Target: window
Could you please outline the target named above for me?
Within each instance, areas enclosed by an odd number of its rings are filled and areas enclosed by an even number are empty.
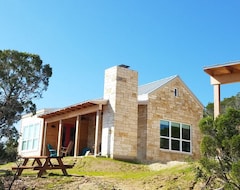
[[[160,123],[160,148],[173,151],[186,152],[190,153],[191,151],[191,131],[190,133],[191,128],[190,125],[179,123],[169,121],[161,120]]]
[[[33,124],[26,126],[24,126],[24,128],[22,136],[22,150],[36,150],[38,149],[39,139],[39,135],[40,123],[35,123],[37,124]]]
[[[177,88],[175,88],[174,91],[174,95],[175,97],[180,95],[179,94],[179,93]]]

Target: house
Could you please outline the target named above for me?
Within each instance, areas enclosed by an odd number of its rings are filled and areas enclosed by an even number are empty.
[[[37,150],[34,154],[41,155],[48,155],[47,144],[51,144],[57,151],[60,155],[61,146],[66,146],[73,139],[74,145],[71,155],[75,157],[79,156],[86,147],[91,150],[92,154],[106,156],[116,159],[127,160],[150,161],[160,161],[165,162],[173,160],[183,161],[187,156],[196,159],[200,157],[200,146],[201,135],[198,127],[198,123],[203,114],[203,106],[197,98],[186,85],[178,75],[172,76],[140,86],[138,86],[138,73],[124,65],[118,65],[105,70],[104,95],[102,99],[89,100],[57,110],[43,114],[37,117],[44,123],[40,130],[39,142]],[[18,152],[23,155],[23,149]],[[23,118],[23,124],[25,123]]]

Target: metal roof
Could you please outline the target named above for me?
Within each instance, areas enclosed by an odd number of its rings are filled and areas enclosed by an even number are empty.
[[[138,88],[138,98],[139,104],[146,104],[148,99],[148,94],[154,91],[163,86],[172,80],[180,76],[177,75],[175,75],[165,78],[149,83],[142,85],[141,84]],[[95,100],[91,100],[83,102],[80,103],[56,110],[52,112],[40,115],[39,117],[44,118],[48,118],[59,115],[65,114],[70,112],[75,111],[97,105],[106,105],[108,102],[108,100],[101,99],[97,99]]]
[[[138,89],[138,94],[139,96],[143,95],[148,94],[161,87],[166,84],[170,81],[177,77],[178,77],[178,75],[175,75],[165,78],[149,83],[148,83],[144,85],[139,86]]]

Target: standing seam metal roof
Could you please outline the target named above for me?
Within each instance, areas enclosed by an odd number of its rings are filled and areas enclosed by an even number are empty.
[[[149,83],[142,85],[138,87],[138,95],[148,94],[161,87],[170,81],[177,77],[178,77],[178,75],[175,75],[165,78]]]

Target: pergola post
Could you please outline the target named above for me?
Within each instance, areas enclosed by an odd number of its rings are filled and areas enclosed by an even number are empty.
[[[44,123],[43,136],[43,144],[42,151],[42,155],[46,155],[46,140],[47,126],[48,123],[45,121]]]
[[[94,152],[94,156],[96,156],[99,152],[99,130],[101,122],[101,110],[98,110],[96,114],[96,122],[95,137]]]
[[[215,119],[218,115],[219,117],[220,111],[220,84],[215,84],[213,85],[214,91],[214,117]]]
[[[78,117],[77,115],[76,122],[76,129],[75,138],[74,153],[74,157],[77,157],[79,152],[79,148],[80,134],[81,119],[81,118],[80,114]]]
[[[63,128],[62,124],[62,120],[60,120],[59,123],[58,139],[57,149],[57,153],[58,157],[60,154],[61,146],[62,138]]]

